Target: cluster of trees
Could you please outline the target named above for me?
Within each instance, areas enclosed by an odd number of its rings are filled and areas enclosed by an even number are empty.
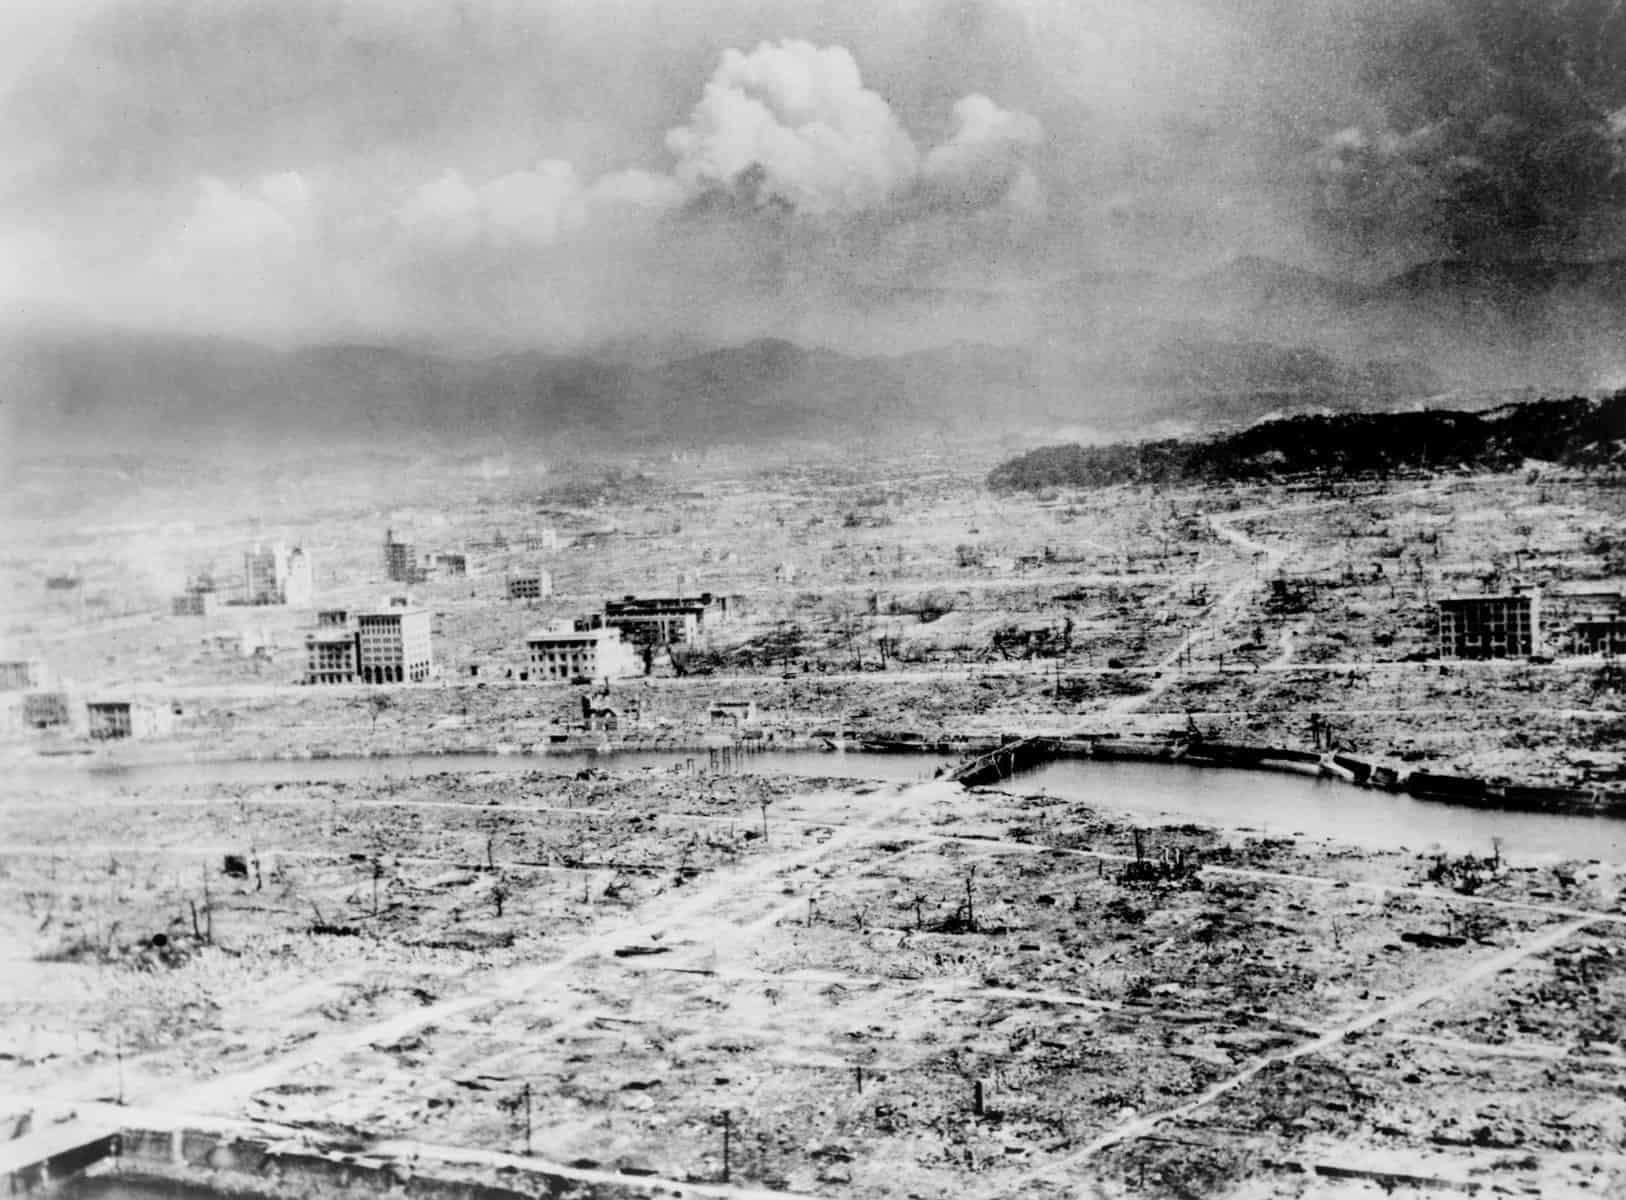
[[[1128,483],[1159,484],[1219,482],[1322,472],[1349,475],[1447,469],[1513,470],[1530,458],[1583,469],[1621,464],[1626,458],[1626,390],[1599,401],[1584,398],[1516,404],[1482,413],[1447,411],[1310,415],[1263,423],[1239,432],[1199,441],[1168,440],[1089,447],[1066,445],[1041,448],[997,466],[987,478],[993,491],[1036,491],[1056,487],[1095,488]]]

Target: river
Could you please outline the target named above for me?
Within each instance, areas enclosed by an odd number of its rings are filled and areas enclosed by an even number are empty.
[[[1626,861],[1626,821],[1614,818],[1500,811],[1443,804],[1296,774],[1236,770],[1152,762],[1061,759],[1019,774],[1004,785],[1009,790],[1040,792],[1128,814],[1147,822],[1187,821],[1272,835],[1297,834],[1370,848],[1490,854],[1493,838],[1501,838],[1504,854],[1517,860],[1572,858]],[[566,753],[538,756],[485,754],[163,763],[112,763],[102,760],[26,767],[8,772],[8,788],[108,788],[358,780],[384,781],[442,773],[556,771],[596,767],[614,770],[708,766],[705,750],[616,753]],[[927,780],[949,761],[941,756],[855,752],[769,751],[736,757],[735,769],[754,773],[859,778],[896,783]]]

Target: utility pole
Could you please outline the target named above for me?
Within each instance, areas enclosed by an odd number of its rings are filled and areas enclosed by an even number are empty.
[[[729,1183],[731,1177],[730,1162],[731,1115],[727,1109],[722,1112],[723,1132],[723,1155],[722,1182]]]
[[[528,1079],[522,1088],[522,1095],[524,1106],[525,1136],[525,1152],[528,1157],[532,1155],[532,1090]]]

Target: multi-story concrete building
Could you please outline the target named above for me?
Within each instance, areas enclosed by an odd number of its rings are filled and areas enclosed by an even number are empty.
[[[359,633],[347,628],[325,628],[307,635],[305,643],[306,651],[305,683],[310,684],[352,684],[357,682],[359,673]]]
[[[606,601],[601,621],[603,625],[621,630],[628,641],[639,647],[680,644],[692,641],[708,619],[716,620],[724,614],[726,607],[722,600],[706,592],[696,596],[648,597],[625,596],[621,601]]]
[[[619,630],[608,628],[577,630],[569,622],[560,622],[527,635],[531,680],[564,682],[632,677],[641,673],[641,664],[636,649],[623,641]]]
[[[1626,656],[1626,617],[1596,620],[1577,621],[1571,629],[1571,649],[1573,653],[1584,655]]]
[[[37,659],[0,661],[0,691],[25,691],[42,687],[44,671],[43,663]]]
[[[287,571],[283,584],[283,603],[290,606],[304,608],[310,606],[314,592],[314,565],[308,552],[299,547],[294,547],[288,552]]]
[[[758,719],[758,710],[754,701],[729,701],[719,700],[713,702],[708,711],[709,722],[714,725],[730,725],[738,728],[757,724]]]
[[[386,578],[394,582],[411,583],[423,581],[423,573],[418,563],[415,547],[410,543],[395,541],[392,530],[387,530],[383,548],[383,554]]]
[[[161,706],[140,704],[127,700],[87,702],[88,736],[95,740],[113,740],[154,736],[164,733],[170,726],[170,710]]]
[[[201,617],[210,615],[216,610],[218,603],[218,594],[211,591],[197,591],[189,590],[171,598],[171,614],[175,616],[194,616]]]
[[[279,605],[306,606],[310,603],[313,591],[313,571],[310,556],[298,546],[290,550],[282,542],[268,546],[257,544],[244,554],[244,571],[240,602],[247,605]]]
[[[550,572],[536,571],[527,573],[509,575],[507,579],[507,595],[510,600],[538,600],[552,596],[552,584]]]
[[[347,609],[318,609],[317,616],[317,629],[348,629],[350,625],[350,614]]]
[[[428,679],[433,670],[431,614],[427,610],[410,606],[403,599],[394,601],[388,608],[357,615],[357,669],[363,683],[419,682]]]
[[[66,693],[50,691],[27,692],[22,696],[21,719],[24,726],[30,729],[45,729],[66,726],[69,722],[69,703]]]
[[[1542,647],[1539,591],[1506,594],[1445,597],[1438,602],[1438,651],[1442,658],[1477,659],[1523,657],[1539,653]]]

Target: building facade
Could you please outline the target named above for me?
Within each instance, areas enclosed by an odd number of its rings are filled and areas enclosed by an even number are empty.
[[[61,692],[39,691],[25,693],[22,698],[21,720],[25,727],[36,730],[66,726],[69,722],[69,705],[67,695]]]
[[[0,691],[25,691],[42,687],[44,671],[42,662],[36,659],[0,661]]]
[[[611,628],[580,630],[563,624],[536,631],[526,636],[531,678],[538,681],[561,682],[632,677],[641,673],[641,664],[635,648],[625,643],[619,631]]]
[[[88,736],[94,740],[117,740],[155,736],[167,731],[170,725],[168,708],[152,706],[125,700],[87,702]]]
[[[511,575],[507,578],[507,595],[510,600],[537,600],[546,598],[552,595],[552,583],[550,574],[544,570],[527,574]]]
[[[1600,620],[1588,620],[1576,622],[1572,628],[1571,637],[1572,649],[1575,654],[1615,657],[1626,655],[1626,617]]]
[[[306,660],[305,683],[310,684],[355,684],[359,677],[359,634],[346,628],[326,628],[306,636]]]
[[[433,669],[431,614],[426,610],[398,604],[376,612],[359,614],[357,618],[357,671],[363,683],[420,682],[429,678]]]
[[[723,701],[719,700],[712,703],[708,711],[709,722],[713,725],[721,725],[739,727],[754,725],[758,722],[758,710],[754,701]]]
[[[290,549],[280,542],[269,546],[257,544],[244,554],[244,570],[240,602],[247,605],[290,605],[303,607],[310,603],[313,591],[313,568],[309,554],[299,547]]]
[[[202,617],[210,615],[216,610],[218,598],[216,593],[207,591],[193,591],[189,590],[171,598],[171,612],[172,616],[191,617]]]
[[[423,574],[419,567],[414,544],[396,541],[393,536],[393,530],[387,530],[383,548],[384,565],[386,578],[391,581],[407,583],[422,582]]]
[[[602,625],[620,630],[629,642],[640,648],[688,643],[694,639],[709,618],[714,621],[722,615],[723,605],[708,592],[693,596],[659,597],[638,597],[629,595],[618,601],[606,601],[602,618]]]
[[[1539,592],[1442,598],[1438,603],[1438,651],[1441,658],[1480,659],[1524,657],[1539,653],[1542,647]]]

